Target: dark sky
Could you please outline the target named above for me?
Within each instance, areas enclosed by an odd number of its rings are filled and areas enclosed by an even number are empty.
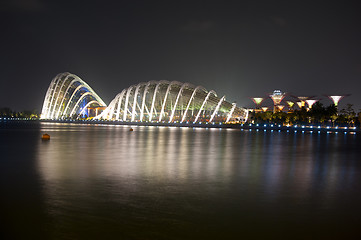
[[[67,71],[78,75],[91,86],[106,103],[110,102],[117,93],[133,84],[151,80],[176,80],[205,86],[208,90],[214,89],[220,95],[226,95],[228,101],[236,101],[239,106],[253,107],[249,97],[263,96],[277,88],[296,95],[353,94],[341,101],[341,106],[347,103],[353,103],[357,111],[361,106],[361,1],[194,1],[133,1],[67,1],[13,0],[0,2],[1,36],[1,52],[0,107],[7,106],[19,111],[25,109],[41,109],[44,96],[51,80],[58,73]],[[327,105],[331,102],[324,98],[323,103]]]

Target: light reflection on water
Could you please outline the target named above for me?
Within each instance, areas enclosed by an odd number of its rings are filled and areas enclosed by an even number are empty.
[[[353,181],[353,169],[343,165],[339,166],[343,160],[341,154],[347,154],[337,150],[337,145],[346,137],[337,135],[326,135],[314,138],[307,134],[257,133],[242,132],[235,130],[147,127],[136,127],[134,132],[129,132],[129,126],[80,126],[58,125],[54,126],[44,125],[41,131],[51,133],[52,139],[50,143],[38,145],[38,156],[41,172],[46,180],[69,178],[91,178],[95,176],[105,177],[116,180],[131,179],[135,181],[140,178],[144,178],[175,181],[217,181],[224,184],[243,178],[253,184],[258,183],[267,191],[275,192],[282,187],[282,183],[293,183],[300,197],[307,194],[307,189],[311,189],[317,177],[326,183],[328,191],[333,191],[343,181]]]
[[[299,224],[312,228],[312,219],[319,224],[321,229],[338,224],[337,216],[351,215],[361,209],[354,204],[360,199],[360,194],[356,188],[360,187],[360,140],[358,135],[269,132],[190,128],[150,127],[141,127],[133,126],[134,131],[130,133],[129,126],[109,126],[50,124],[41,124],[41,131],[51,134],[51,141],[38,143],[36,157],[38,170],[43,180],[46,205],[49,212],[59,223],[52,231],[55,237],[59,237],[60,232],[70,232],[69,238],[89,235],[78,230],[91,225],[95,231],[123,232],[125,237],[139,239],[147,238],[164,239],[169,238],[169,233],[174,239],[193,236],[209,238],[236,234],[241,230],[248,235],[259,227],[265,228],[275,234],[289,224],[288,228],[295,230]],[[79,217],[87,219],[83,225],[75,222]],[[192,225],[198,225],[200,230],[194,231]],[[344,204],[349,204],[353,210],[348,209]],[[247,226],[244,230],[239,225]],[[164,231],[163,226],[170,228]],[[137,232],[140,227],[143,231]]]

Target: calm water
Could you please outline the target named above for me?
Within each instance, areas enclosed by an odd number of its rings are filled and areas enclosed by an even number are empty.
[[[129,132],[129,126],[109,126],[54,124],[0,124],[0,144],[1,236],[11,239],[171,239],[347,239],[361,236],[361,173],[361,134],[333,134],[270,132],[261,132],[234,130],[155,127],[135,127],[133,132]],[[46,142],[40,139],[43,133],[49,133],[52,139]]]

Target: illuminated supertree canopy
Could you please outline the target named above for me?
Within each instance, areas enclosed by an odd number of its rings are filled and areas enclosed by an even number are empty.
[[[280,111],[282,111],[283,110],[285,106],[283,105],[279,105],[277,106]]]
[[[258,106],[263,102],[264,98],[258,97],[253,97],[255,98],[251,98],[252,100],[256,105],[257,106]]]
[[[300,108],[305,107],[306,103],[307,100],[315,96],[297,96],[299,97],[295,97],[297,98],[301,101],[299,102],[297,102],[297,104],[299,107]]]
[[[304,101],[305,103],[306,100],[310,98],[311,97],[303,96],[299,96],[297,97],[300,101]]]
[[[263,112],[266,112],[268,109],[268,107],[263,107],[261,108]]]
[[[328,96],[333,102],[335,106],[338,106],[339,101],[347,95],[343,95],[337,96],[338,95],[334,96]]]
[[[312,108],[313,104],[314,104],[319,100],[313,100],[310,99],[306,100],[306,102],[307,103],[309,108]]]
[[[274,90],[273,94],[270,95],[270,96],[274,103],[274,105],[279,105],[285,96],[285,93],[283,93],[279,90]]]
[[[301,109],[305,104],[304,103],[306,102],[299,101],[297,102],[296,102],[299,108]]]
[[[288,106],[291,108],[293,107],[295,103],[291,101],[287,101]]]

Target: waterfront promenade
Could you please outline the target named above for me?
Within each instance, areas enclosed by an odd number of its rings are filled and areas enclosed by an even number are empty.
[[[231,123],[227,124],[221,123],[178,123],[156,122],[129,122],[115,121],[93,120],[45,120],[31,119],[9,118],[0,118],[0,123],[9,123],[34,122],[57,123],[84,124],[109,125],[145,126],[154,126],[175,127],[204,128],[234,129],[256,131],[267,131],[302,132],[327,133],[361,133],[360,128],[356,127],[336,126],[332,127],[330,126],[308,125],[294,125],[286,126],[274,124],[269,124]]]

